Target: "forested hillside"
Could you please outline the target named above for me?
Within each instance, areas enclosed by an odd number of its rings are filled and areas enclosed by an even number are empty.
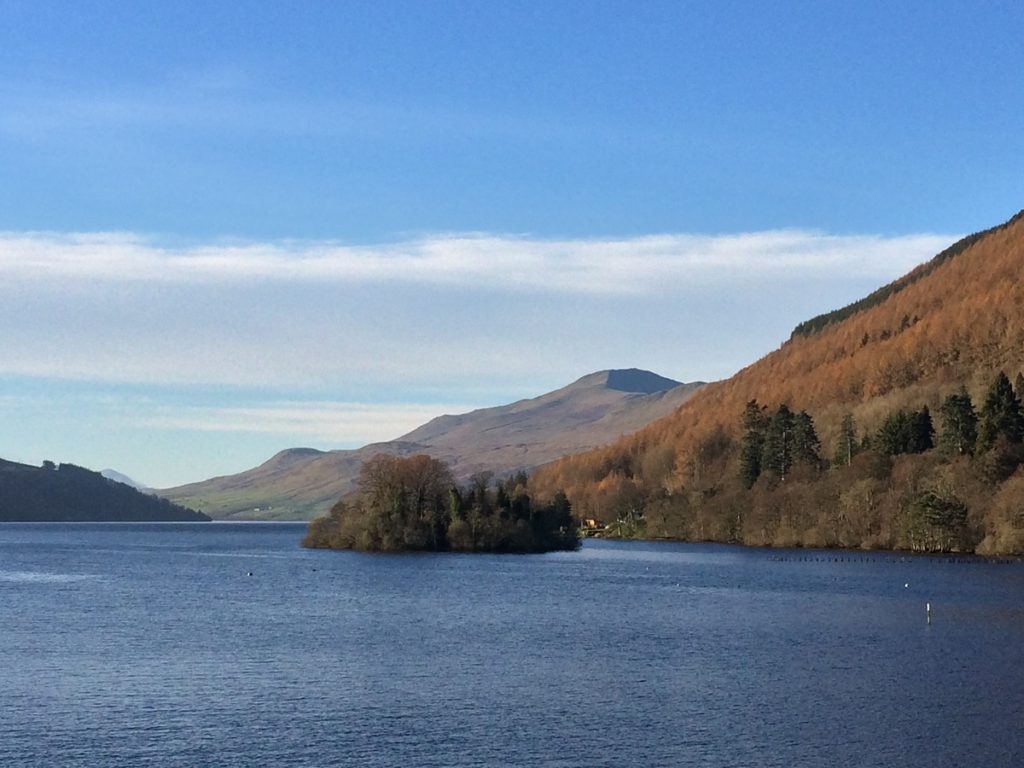
[[[733,541],[755,544],[892,547],[1018,552],[1024,549],[1024,478],[1019,471],[1020,437],[1013,428],[994,427],[1000,406],[1012,411],[1023,393],[1011,386],[1024,364],[1024,211],[1005,224],[962,240],[907,276],[843,310],[802,324],[783,346],[725,381],[709,385],[669,416],[609,446],[555,462],[534,474],[530,490],[543,497],[563,487],[580,516],[631,521],[632,529],[647,535]],[[961,451],[950,444],[953,415],[940,417],[958,403],[969,406],[985,436]],[[931,444],[892,436],[916,420],[919,437],[924,412],[932,423]],[[785,455],[808,450],[793,443],[793,432],[809,428],[814,452],[792,460]],[[765,444],[771,438],[783,453],[781,467]]]
[[[0,521],[62,522],[149,521],[199,521],[210,520],[205,515],[148,494],[79,466],[46,462],[41,468],[0,459]]]

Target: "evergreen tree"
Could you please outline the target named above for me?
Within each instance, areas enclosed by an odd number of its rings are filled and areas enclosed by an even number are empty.
[[[926,404],[920,411],[910,413],[908,426],[909,430],[906,453],[922,453],[934,447],[934,429],[929,409]]]
[[[805,411],[801,411],[794,416],[793,423],[793,444],[792,457],[794,462],[805,462],[817,468],[822,463],[820,454],[821,444],[815,429],[812,417]]]
[[[754,399],[748,402],[743,413],[742,422],[744,433],[740,456],[740,477],[745,487],[750,488],[761,474],[765,430],[767,426],[767,418],[763,408]]]
[[[1017,376],[1014,383],[1014,389],[1018,400],[1024,403],[1024,373],[1018,372]]]
[[[990,387],[981,411],[977,443],[979,450],[987,452],[1001,435],[1010,443],[1020,443],[1024,435],[1024,418],[1021,411],[1021,404],[1005,372],[1000,372]]]
[[[942,433],[940,439],[940,445],[944,452],[950,455],[970,455],[974,453],[977,436],[977,428],[978,418],[970,396],[964,387],[959,392],[948,395],[940,408],[942,423]]]
[[[769,420],[765,432],[762,465],[763,470],[772,472],[784,481],[793,463],[794,434],[795,416],[786,404],[781,404]]]
[[[832,464],[848,466],[852,463],[852,457],[859,452],[859,448],[854,421],[852,414],[848,413],[843,416]]]
[[[905,411],[899,410],[888,415],[879,430],[873,442],[874,447],[880,452],[891,456],[906,453],[911,433],[910,418]]]
[[[876,450],[891,456],[924,452],[934,447],[934,430],[929,409],[925,405],[921,410],[908,413],[902,410],[889,414],[879,430],[873,443]]]

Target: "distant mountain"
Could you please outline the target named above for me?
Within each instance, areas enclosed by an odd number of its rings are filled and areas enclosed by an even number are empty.
[[[282,451],[260,466],[242,473],[156,492],[217,517],[289,519],[304,519],[325,513],[337,499],[353,490],[362,462],[378,453],[406,456],[425,452],[448,463],[458,480],[465,480],[476,472],[489,471],[499,476],[520,470],[529,470],[563,456],[606,443],[673,411],[703,386],[702,382],[683,384],[647,371],[628,369],[592,373],[557,391],[502,406],[480,409],[465,414],[440,416],[396,440],[368,445],[356,450],[319,451],[302,447]]]
[[[101,475],[106,478],[133,488],[143,493],[151,493],[152,489],[113,469],[108,468],[100,471]]]
[[[104,477],[100,474],[71,464],[55,465],[47,461],[41,468],[0,459],[0,521],[59,522],[95,522],[120,521],[141,522],[210,520],[207,516],[157,497],[144,494],[129,486]]]
[[[530,491],[541,499],[564,489],[578,514],[608,521],[634,520],[644,512],[649,535],[795,546],[923,547],[943,514],[957,522],[956,547],[998,552],[1024,552],[1024,468],[1012,475],[1023,450],[1018,432],[1006,427],[1004,444],[965,449],[892,450],[883,431],[920,410],[942,440],[952,395],[962,391],[976,409],[979,436],[1005,399],[1008,423],[1014,423],[1015,401],[1024,396],[1024,234],[1024,210],[1005,223],[962,239],[899,279],[852,304],[801,323],[782,346],[725,380],[708,385],[673,413],[610,445],[551,463],[531,476]],[[829,470],[804,466],[790,476],[763,472],[750,490],[739,485],[740,467],[779,459],[779,442],[758,448],[758,419],[744,420],[752,400],[781,425],[781,405],[813,418],[824,459],[840,456]],[[1001,393],[993,389],[1001,371],[1016,382],[1014,393],[1004,381]],[[973,430],[972,416],[961,413],[965,430]]]

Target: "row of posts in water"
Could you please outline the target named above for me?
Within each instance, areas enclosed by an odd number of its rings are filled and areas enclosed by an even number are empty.
[[[768,560],[774,562],[853,563],[914,563],[1008,565],[1019,564],[1024,561],[1018,558],[988,558],[977,556],[916,555],[911,556],[903,555],[862,555],[858,554],[846,555],[785,555],[774,554],[766,556]]]

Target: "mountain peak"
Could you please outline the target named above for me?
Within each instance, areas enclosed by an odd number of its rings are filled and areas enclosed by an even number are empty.
[[[116,470],[108,468],[108,469],[101,470],[99,474],[108,479],[128,486],[145,493],[150,492],[150,488],[138,482],[132,478]]]
[[[570,388],[589,387],[598,387],[610,390],[647,395],[665,391],[680,385],[681,383],[646,370],[634,368],[627,369],[612,369],[596,372],[582,377],[572,384]]]
[[[670,389],[678,386],[682,383],[642,369],[631,368],[608,370],[606,385],[609,389],[620,391],[647,394],[652,394]]]

